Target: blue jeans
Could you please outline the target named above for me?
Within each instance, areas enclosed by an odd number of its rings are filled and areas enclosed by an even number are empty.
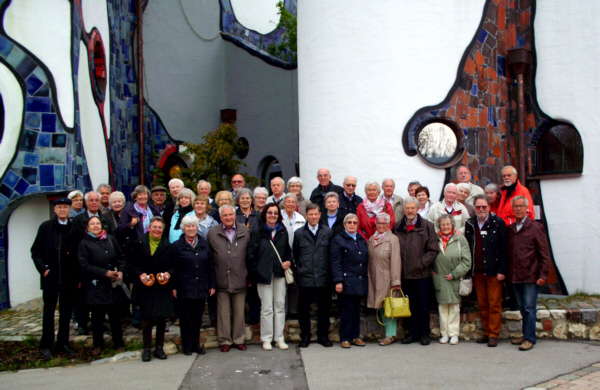
[[[536,283],[516,283],[512,285],[519,308],[522,316],[523,338],[530,341],[535,344],[536,342],[536,321],[537,305],[538,287]]]
[[[353,340],[360,337],[360,312],[362,296],[342,294],[338,295],[340,302],[340,323],[339,333],[341,342]]]

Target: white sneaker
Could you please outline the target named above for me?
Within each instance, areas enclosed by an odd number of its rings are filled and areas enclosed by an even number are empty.
[[[449,342],[449,337],[445,335],[444,337],[443,335],[443,337],[439,339],[439,341],[441,344],[445,344]]]
[[[286,350],[290,347],[283,341],[278,341],[274,344],[282,350]]]
[[[450,342],[448,342],[452,345],[454,345],[458,344],[459,338],[458,340],[458,336],[455,335],[450,338]]]
[[[271,351],[273,348],[271,342],[269,342],[265,341],[264,343],[263,341],[263,349],[267,351]]]

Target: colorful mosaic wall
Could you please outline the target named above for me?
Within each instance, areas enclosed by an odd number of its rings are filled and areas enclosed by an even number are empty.
[[[262,34],[248,29],[237,21],[230,0],[220,0],[221,10],[221,25],[222,37],[226,40],[230,41],[247,50],[252,54],[257,56],[269,64],[287,69],[296,69],[297,63],[286,62],[270,55],[265,49],[272,43],[278,44],[285,30],[276,29],[267,34]],[[297,14],[297,0],[284,0],[285,7],[293,14]]]

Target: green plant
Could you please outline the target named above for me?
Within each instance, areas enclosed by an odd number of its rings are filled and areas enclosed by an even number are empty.
[[[160,168],[159,166],[160,154],[158,153],[153,153],[154,165],[154,167],[152,171],[153,177],[153,179],[152,184],[150,188],[152,188],[156,186],[165,186],[165,184],[163,180],[164,176],[164,174]]]
[[[280,15],[280,19],[277,28],[285,30],[281,38],[281,42],[277,44],[273,43],[267,46],[267,52],[272,55],[283,60],[294,63],[297,62],[297,16],[293,14],[285,8],[285,5],[283,1],[279,1],[276,6],[279,10],[278,15]]]
[[[213,196],[217,192],[229,188],[229,182],[232,177],[239,172],[240,167],[246,167],[245,163],[236,156],[247,150],[246,146],[238,141],[238,136],[237,129],[234,123],[222,123],[219,128],[210,132],[203,137],[204,142],[198,144],[188,143],[184,143],[185,149],[183,153],[194,159],[189,167],[181,170],[176,176],[183,180],[186,188],[195,189],[198,181],[202,179],[211,183],[212,191]],[[243,173],[247,186],[251,187],[258,184],[258,180],[254,177]]]

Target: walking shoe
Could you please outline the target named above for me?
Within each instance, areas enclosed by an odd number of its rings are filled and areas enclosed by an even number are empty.
[[[280,341],[278,341],[274,344],[282,350],[286,350],[290,347],[282,340]]]
[[[458,336],[455,335],[450,338],[449,344],[454,345],[458,344],[459,341]]]
[[[149,348],[144,348],[142,354],[142,360],[143,362],[147,362],[151,361],[151,349]]]
[[[344,341],[341,343],[341,347],[343,348],[347,348],[345,349],[351,348],[351,345],[349,341]]]
[[[263,349],[266,351],[271,351],[273,349],[272,346],[271,342],[266,341],[264,342],[263,343]]]
[[[380,346],[387,346],[395,342],[396,341],[394,337],[392,336],[387,336],[380,342],[379,343]]]
[[[511,340],[511,343],[514,345],[520,345],[524,342],[524,338],[522,337],[519,338]]]
[[[191,351],[202,355],[206,354],[206,351],[198,344],[191,346]]]
[[[430,340],[429,336],[425,335],[421,337],[420,343],[425,346],[430,344]]]
[[[356,338],[351,341],[351,344],[361,347],[364,347],[366,345],[364,341],[363,342],[360,338]]]
[[[167,355],[165,353],[163,349],[163,347],[157,347],[154,352],[154,356],[161,360],[165,360],[167,359]]]
[[[490,337],[489,336],[488,347],[497,347],[497,344],[498,342],[496,337]]]
[[[328,337],[321,337],[323,338],[318,338],[317,342],[324,347],[328,348],[333,346],[333,344],[329,339]]]
[[[447,344],[449,341],[449,336],[445,335],[446,336],[442,336],[439,340],[440,343],[443,344]]]
[[[402,340],[401,341],[402,344],[410,344],[416,341],[412,336],[407,336],[409,337],[406,337]]]
[[[483,335],[477,339],[476,342],[481,344],[488,343],[489,339],[489,336],[487,335]]]
[[[302,348],[307,348],[309,346],[310,342],[310,338],[306,337],[304,338],[302,338],[299,344],[299,347]]]
[[[247,346],[244,344],[234,344],[234,345],[237,349],[241,351],[245,351],[247,350]]]
[[[523,351],[527,351],[532,349],[533,348],[533,344],[532,342],[528,340],[524,340],[522,344],[519,346],[519,350]]]
[[[43,349],[42,350],[42,356],[44,360],[51,360],[53,357],[53,355],[50,349],[46,348],[45,348]]]
[[[68,355],[72,355],[75,354],[75,350],[74,350],[67,345],[64,345],[58,348],[60,352],[62,352]]]
[[[230,346],[228,345],[221,345],[220,347],[220,351],[223,352],[229,352],[230,350]]]
[[[191,348],[187,347],[182,349],[184,350],[182,351],[185,356],[189,356],[193,354],[192,353]]]

